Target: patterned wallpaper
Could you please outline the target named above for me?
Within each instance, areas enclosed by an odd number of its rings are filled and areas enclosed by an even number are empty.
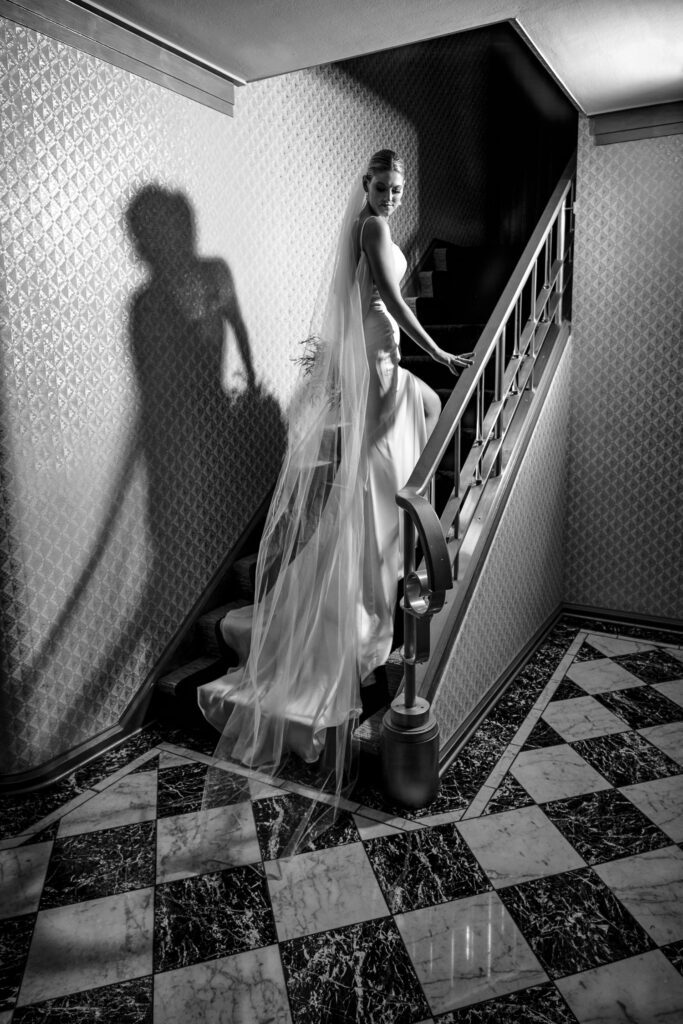
[[[565,600],[623,611],[683,619],[683,298],[683,136],[671,136],[598,147],[590,140],[587,123],[582,119],[579,136],[573,326],[574,346]]]
[[[564,521],[571,370],[573,347],[570,341],[563,355],[482,569],[480,577],[449,655],[439,688],[434,696],[433,709],[440,728],[442,741],[446,741],[486,694],[562,600],[564,552]]]
[[[3,158],[0,205],[4,265],[0,293],[2,341],[2,566],[2,771],[15,772],[40,764],[116,723],[222,558],[239,536],[276,473],[298,341],[305,337],[320,277],[352,180],[370,152],[389,144],[405,155],[413,191],[396,220],[395,237],[414,265],[419,246],[435,232],[434,208],[442,208],[454,241],[481,240],[487,174],[484,82],[485,46],[467,37],[422,46],[420,89],[406,72],[405,55],[387,54],[256,83],[239,90],[234,120],[13,23],[0,20]],[[469,99],[465,114],[444,98],[444,58],[454,92]],[[453,170],[457,189],[428,172],[438,153],[439,163]],[[258,387],[248,389],[244,373],[252,362]]]

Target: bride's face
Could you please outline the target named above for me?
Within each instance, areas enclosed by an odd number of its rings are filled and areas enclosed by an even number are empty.
[[[374,173],[371,179],[366,182],[368,203],[373,213],[387,219],[401,203],[404,186],[404,177],[400,172],[392,170]]]

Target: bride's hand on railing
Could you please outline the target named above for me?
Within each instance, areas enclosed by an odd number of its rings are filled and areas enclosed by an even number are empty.
[[[472,365],[473,361],[474,353],[472,352],[457,354],[449,353],[439,348],[437,351],[433,353],[433,358],[438,362],[444,365],[454,374],[458,374],[463,369]]]

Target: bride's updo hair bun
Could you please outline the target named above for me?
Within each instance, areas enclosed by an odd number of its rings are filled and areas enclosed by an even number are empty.
[[[370,159],[367,166],[366,172],[363,177],[364,187],[370,181],[375,174],[390,171],[395,171],[405,176],[405,167],[404,162],[400,156],[394,151],[389,149],[382,149],[374,154]]]

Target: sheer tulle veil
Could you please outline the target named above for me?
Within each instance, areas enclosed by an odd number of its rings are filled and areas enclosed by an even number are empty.
[[[273,776],[287,773],[287,760],[292,749],[309,765],[298,778],[318,791],[319,801],[309,815],[303,817],[289,852],[312,832],[330,824],[330,814],[353,782],[356,762],[353,735],[360,710],[358,619],[362,592],[364,491],[366,486],[365,416],[368,390],[368,368],[363,331],[363,284],[359,277],[354,226],[366,200],[360,173],[346,208],[328,278],[325,302],[319,301],[290,410],[287,451],[270,506],[258,556],[250,651],[245,665],[234,674],[233,708],[215,752],[218,759],[233,759]],[[213,772],[205,790],[205,807],[216,803],[217,773]]]

